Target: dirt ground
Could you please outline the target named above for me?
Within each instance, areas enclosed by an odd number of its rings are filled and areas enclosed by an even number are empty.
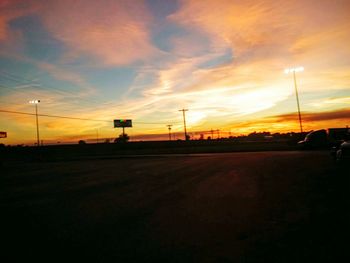
[[[93,160],[42,162],[19,162],[13,161],[3,164],[0,180],[0,194],[2,254],[3,262],[28,261],[32,259],[36,261],[89,260],[96,262],[338,262],[348,262],[349,229],[350,175],[348,167],[335,164],[327,151],[299,152],[286,152],[232,153],[215,154],[139,157]]]

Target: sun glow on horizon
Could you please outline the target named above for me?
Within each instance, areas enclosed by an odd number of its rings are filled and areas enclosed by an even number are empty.
[[[244,133],[254,130],[297,131],[298,123],[293,74],[296,73],[301,113],[305,130],[349,125],[350,119],[346,112],[350,105],[350,47],[350,19],[348,13],[350,2],[346,0],[333,1],[321,0],[317,2],[299,0],[281,3],[272,0],[238,1],[219,0],[143,1],[136,3],[126,0],[107,1],[77,0],[73,6],[69,0],[46,0],[45,4],[38,1],[6,1],[0,4],[0,110],[35,114],[33,105],[28,105],[29,100],[40,97],[39,114],[87,119],[93,119],[89,121],[39,116],[40,137],[45,141],[61,141],[82,138],[95,138],[97,129],[100,137],[112,138],[118,136],[120,131],[113,128],[112,121],[116,118],[131,118],[135,124],[127,133],[138,138],[154,134],[167,134],[166,125],[173,124],[173,132],[183,131],[182,116],[178,109],[185,107],[190,110],[185,113],[190,130],[199,131],[214,129],[234,130]],[[35,116],[0,112],[1,131],[7,131],[9,136],[1,141],[6,144],[34,142],[36,133]]]

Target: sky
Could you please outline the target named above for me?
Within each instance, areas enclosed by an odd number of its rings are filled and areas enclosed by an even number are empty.
[[[166,125],[171,124],[175,138],[183,138],[183,121],[181,109],[189,109],[186,113],[187,129],[192,138],[198,138],[203,133],[206,137],[211,129],[220,130],[222,136],[247,134],[254,131],[287,132],[299,132],[299,125],[293,75],[284,73],[285,68],[303,66],[305,70],[296,74],[303,125],[305,131],[335,127],[344,127],[350,124],[350,15],[350,0],[308,0],[282,1],[260,0],[103,0],[99,1],[79,0],[0,0],[0,131],[6,131],[9,137],[0,141],[6,144],[34,143],[36,139],[36,129],[35,116],[2,112],[7,111],[35,113],[35,105],[27,103],[33,99],[39,99],[38,110],[39,114],[88,119],[78,120],[39,116],[40,138],[45,142],[55,143],[97,138],[116,138],[122,130],[113,128],[113,119],[133,119],[133,127],[125,130],[133,140],[167,139],[168,129]]]

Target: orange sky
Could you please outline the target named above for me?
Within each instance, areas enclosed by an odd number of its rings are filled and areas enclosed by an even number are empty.
[[[1,0],[0,8],[0,109],[33,113],[35,108],[27,101],[40,98],[39,113],[111,121],[107,122],[87,121],[40,117],[40,134],[43,141],[67,141],[82,138],[95,138],[98,132],[100,138],[114,138],[121,132],[113,128],[113,118],[132,118],[135,126],[127,131],[129,135],[139,139],[149,139],[146,135],[159,134],[167,134],[167,124],[173,124],[173,131],[179,133],[183,131],[181,109],[187,108],[188,131],[192,133],[216,129],[236,135],[257,131],[286,132],[299,130],[296,102],[292,75],[283,74],[286,67],[304,66],[305,71],[296,73],[304,130],[334,127],[344,127],[350,123],[349,105],[350,101],[350,36],[349,1],[308,0],[304,1],[237,0],[129,1],[69,1]],[[0,131],[8,131],[8,138],[0,141],[7,144],[32,143],[36,140],[35,116],[0,113]]]

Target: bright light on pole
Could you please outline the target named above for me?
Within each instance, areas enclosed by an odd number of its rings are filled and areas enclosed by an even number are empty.
[[[302,123],[300,109],[299,99],[297,87],[296,74],[296,72],[300,72],[304,71],[304,67],[300,66],[301,67],[292,68],[288,68],[284,70],[285,74],[293,73],[294,82],[296,98],[297,102],[297,104],[299,119],[300,129],[301,133],[303,132],[302,125]]]
[[[286,73],[286,74],[294,72],[300,72],[304,71],[304,67],[298,67],[296,68],[288,68],[283,71]]]
[[[40,146],[39,131],[38,115],[38,108],[37,106],[39,102],[40,104],[40,100],[32,100],[28,102],[31,104],[35,104],[35,109],[36,119],[37,135],[37,146]]]

